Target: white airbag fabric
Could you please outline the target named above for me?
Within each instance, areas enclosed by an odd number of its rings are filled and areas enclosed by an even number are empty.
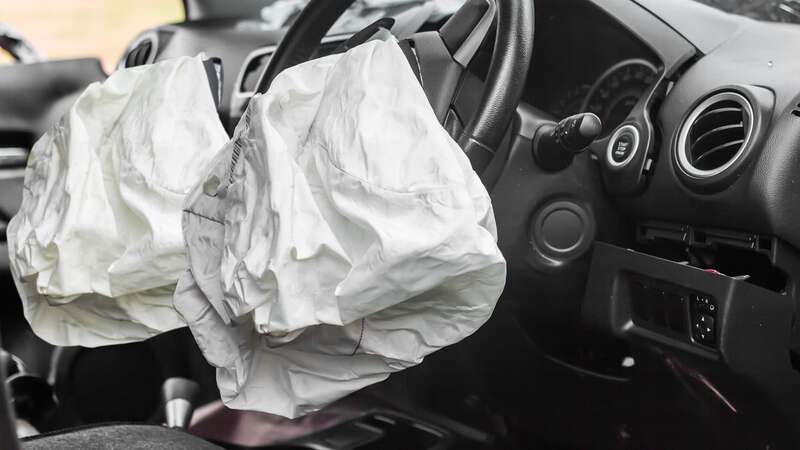
[[[189,196],[183,221],[190,266],[177,285],[175,303],[209,362],[218,368],[217,379],[222,397],[227,406],[297,417],[422,361],[424,356],[470,335],[489,318],[505,283],[505,262],[496,244],[496,230],[490,199],[464,154],[439,123],[396,41],[370,42],[345,53],[311,61],[280,73],[266,94],[253,98],[231,141],[216,157],[209,172]]]
[[[55,345],[99,346],[140,340],[186,324],[171,306],[175,283],[186,267],[186,254],[181,231],[181,211],[185,197],[213,157],[228,140],[217,113],[201,58],[182,57],[156,64],[117,71],[104,82],[90,85],[60,122],[35,143],[27,164],[21,208],[7,227],[11,270],[23,303],[25,316],[38,336]]]

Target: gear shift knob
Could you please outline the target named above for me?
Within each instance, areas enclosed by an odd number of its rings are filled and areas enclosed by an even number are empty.
[[[162,396],[167,427],[185,429],[189,424],[194,411],[196,399],[199,390],[199,386],[195,381],[184,378],[174,377],[166,380],[162,386]]]

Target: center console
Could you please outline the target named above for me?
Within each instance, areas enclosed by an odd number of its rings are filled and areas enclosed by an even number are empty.
[[[634,355],[658,359],[692,395],[701,417],[712,411],[722,421],[748,417],[774,424],[788,420],[787,426],[795,431],[800,420],[800,406],[796,400],[800,394],[800,361],[797,350],[797,327],[795,323],[796,291],[791,276],[796,273],[790,248],[778,240],[766,237],[719,233],[687,229],[685,234],[678,233],[686,259],[665,257],[669,252],[655,252],[656,246],[638,245],[635,250],[598,242],[594,246],[587,285],[581,313],[581,321],[593,330],[606,335],[610,334],[630,343]],[[702,263],[713,259],[724,266],[729,252],[739,255],[724,270]],[[751,257],[746,264],[741,264],[742,254]]]
[[[726,275],[712,269],[705,269],[605,243],[597,243],[594,249],[582,315],[583,320],[595,329],[635,340],[655,343],[675,351],[686,352],[723,363],[739,373],[761,376],[760,371],[770,360],[793,372],[788,352],[794,309],[792,297],[782,292],[775,292],[754,284],[744,277]]]

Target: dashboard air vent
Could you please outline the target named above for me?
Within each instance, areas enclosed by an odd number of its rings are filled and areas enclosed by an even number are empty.
[[[146,65],[152,51],[152,42],[148,40],[142,42],[133,49],[126,57],[125,66],[129,68],[144,65]]]
[[[800,118],[800,103],[798,103],[795,108],[794,110],[793,108],[792,114],[797,117]]]
[[[239,91],[246,94],[253,95],[258,83],[270,60],[272,53],[264,53],[253,57],[244,67],[244,71],[240,76],[241,80],[239,84]]]
[[[123,61],[122,60],[123,67],[128,68],[150,64],[154,62],[158,47],[158,36],[153,32],[149,32],[139,37],[130,47]]]
[[[718,175],[735,164],[742,157],[752,135],[754,122],[753,109],[748,100],[741,94],[731,91],[724,91],[711,96],[699,104],[689,115],[684,122],[679,135],[677,149],[677,160],[681,170],[692,178],[702,179]]]

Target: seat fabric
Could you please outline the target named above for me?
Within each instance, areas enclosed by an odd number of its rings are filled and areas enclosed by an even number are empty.
[[[222,450],[222,448],[182,431],[151,425],[133,425],[114,424],[110,425],[96,426],[67,430],[62,432],[44,434],[22,440],[21,446],[23,450],[39,450],[70,449],[95,450],[152,450],[157,449],[186,450]]]

